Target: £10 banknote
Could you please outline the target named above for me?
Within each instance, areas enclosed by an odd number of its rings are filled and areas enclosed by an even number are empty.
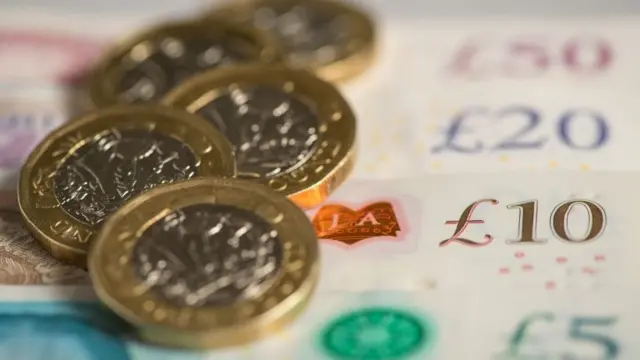
[[[323,282],[328,288],[345,290],[387,288],[410,290],[444,287],[484,289],[488,287],[532,287],[554,291],[564,289],[609,287],[635,284],[638,244],[635,236],[640,226],[635,219],[634,204],[640,201],[640,194],[634,189],[640,180],[640,173],[629,172],[593,173],[554,173],[538,176],[532,173],[435,175],[407,180],[371,181],[351,181],[321,206],[308,212],[322,245]]]

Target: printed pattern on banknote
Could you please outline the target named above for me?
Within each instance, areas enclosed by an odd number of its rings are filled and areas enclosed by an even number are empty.
[[[447,298],[443,292],[414,292],[374,290],[359,293],[347,292],[320,292],[311,302],[307,310],[291,327],[280,334],[253,344],[249,350],[250,358],[259,358],[259,354],[272,354],[279,359],[328,360],[340,359],[404,359],[408,360],[447,359],[462,359],[455,344],[459,339],[464,338],[465,328],[463,321],[466,299],[451,292]]]
[[[64,264],[53,258],[23,227],[19,213],[12,211],[0,210],[0,285],[72,285],[89,284],[88,274],[84,271],[70,265]]]
[[[440,265],[437,260],[426,262],[416,255],[431,231],[422,226],[424,207],[424,191],[417,193],[408,186],[408,181],[366,181],[350,180],[321,205],[307,212],[321,244],[322,264],[320,281],[329,288],[350,291],[381,289],[409,290],[432,285],[428,275]],[[412,268],[421,270],[424,275],[418,284]]]

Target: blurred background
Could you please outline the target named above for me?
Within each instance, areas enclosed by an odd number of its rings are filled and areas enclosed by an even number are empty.
[[[387,14],[424,18],[435,16],[457,16],[470,15],[475,16],[491,14],[541,16],[570,16],[591,15],[600,16],[620,14],[640,11],[640,2],[632,0],[565,0],[561,1],[547,0],[532,1],[514,0],[458,0],[436,1],[402,0],[357,0],[361,3],[367,4]],[[221,2],[214,0],[183,0],[179,1],[165,0],[111,0],[107,1],[57,0],[53,1],[45,0],[2,0],[0,4],[3,8],[21,9],[25,10],[29,8],[65,12],[107,13],[117,15],[148,17],[163,16],[169,16],[192,11],[208,3]]]
[[[625,94],[635,93],[637,81],[634,76],[640,56],[636,44],[634,14],[640,13],[640,0],[545,0],[529,1],[507,0],[458,0],[436,1],[402,0],[351,0],[374,15],[379,38],[377,62],[366,74],[344,88],[345,94],[353,105],[360,121],[367,125],[360,128],[360,139],[368,139],[375,147],[362,142],[364,147],[354,176],[382,178],[412,176],[418,167],[434,172],[453,171],[463,162],[466,169],[470,166],[466,160],[428,152],[423,144],[440,142],[441,130],[458,109],[477,104],[500,105],[504,103],[543,102],[546,109],[561,111],[570,100],[557,100],[567,96],[574,98],[577,105],[587,104],[603,108],[622,101],[612,92],[602,90],[614,85]],[[86,108],[85,94],[81,86],[83,77],[108,44],[148,25],[173,19],[197,16],[207,9],[225,1],[203,0],[1,0],[0,5],[0,206],[12,206],[17,172],[32,147],[49,131]],[[504,54],[513,43],[545,47],[552,59],[560,61],[560,52],[579,41],[579,62],[587,67],[596,62],[597,44],[613,47],[615,65],[608,71],[582,73],[568,71],[558,64],[551,64],[547,72],[532,68],[530,53],[508,59]],[[522,77],[489,76],[479,77],[453,74],[448,70],[480,32],[490,44],[479,61],[482,68],[492,61],[508,62],[524,73]],[[547,163],[576,162],[580,166],[588,160],[591,168],[617,168],[620,164],[611,161],[613,152],[599,163],[590,158],[583,160],[580,154],[551,147],[533,160],[505,162],[504,157],[487,159],[492,167],[514,169],[523,164],[545,167]],[[508,133],[518,130],[503,125],[499,130]],[[541,34],[546,39],[530,42],[530,38]],[[623,105],[608,110],[613,116]],[[427,129],[425,120],[434,125]],[[629,106],[636,101],[629,97]],[[484,167],[488,163],[476,162]]]

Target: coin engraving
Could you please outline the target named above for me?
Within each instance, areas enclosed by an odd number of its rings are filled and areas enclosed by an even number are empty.
[[[245,344],[281,328],[292,321],[304,307],[315,288],[319,272],[317,239],[306,213],[282,196],[249,180],[221,178],[202,178],[156,188],[125,204],[106,221],[93,246],[89,261],[90,275],[99,297],[114,311],[133,324],[149,324],[172,331],[142,331],[141,335],[144,339],[168,345],[192,348],[214,348]],[[248,206],[238,194],[245,194],[256,201],[257,206]],[[270,214],[282,213],[278,222]],[[134,237],[129,235],[136,228]]]
[[[250,22],[255,27],[263,31],[267,31],[279,40],[287,54],[287,61],[294,66],[304,66],[310,64],[321,66],[340,60],[349,56],[349,43],[351,39],[349,28],[349,18],[345,15],[329,12],[323,7],[311,2],[307,3],[301,2],[273,2],[268,5],[261,5],[251,14],[251,18],[244,20]]]
[[[133,249],[132,264],[134,271],[143,282],[145,288],[149,289],[165,300],[180,306],[198,307],[203,306],[226,306],[245,299],[251,299],[261,295],[282,267],[284,250],[277,231],[267,222],[252,212],[229,205],[199,204],[185,207],[172,212],[153,224],[143,232]]]
[[[313,155],[318,141],[318,120],[315,108],[298,98],[277,88],[260,85],[253,86],[233,87],[200,109],[198,113],[207,119],[228,138],[234,147],[239,175],[254,178],[264,177],[271,178],[279,176],[293,170]]]
[[[143,130],[119,130],[114,128],[97,135],[67,155],[53,175],[53,192],[62,209],[79,222],[93,226],[100,224],[104,219],[129,199],[158,185],[191,178],[196,175],[196,157],[188,146],[176,139],[158,132]]]
[[[60,220],[50,225],[50,229],[52,233],[57,235],[64,239],[75,241],[79,243],[87,243],[92,233],[73,224],[72,224],[65,220]]]
[[[183,80],[202,71],[243,61],[253,58],[256,46],[244,37],[230,33],[217,38],[202,32],[201,36],[179,37],[167,36],[155,41],[147,41],[139,44],[132,48],[130,52],[120,60],[119,66],[122,70],[122,75],[116,87],[121,100],[130,103],[137,103],[157,100]]]
[[[56,284],[60,285],[71,284],[89,284],[89,278],[87,273],[77,268],[60,262],[47,253],[21,225],[19,214],[10,212],[0,212],[0,284],[25,285],[33,285],[40,284],[49,285]]]

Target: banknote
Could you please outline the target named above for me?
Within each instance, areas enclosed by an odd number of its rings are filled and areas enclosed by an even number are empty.
[[[516,292],[493,291],[481,292],[435,289],[418,292],[392,291],[340,292],[318,291],[299,318],[284,330],[248,345],[203,352],[191,352],[159,347],[137,340],[135,330],[94,301],[54,300],[33,300],[17,302],[0,301],[0,350],[5,357],[26,360],[216,360],[271,359],[332,360],[372,359],[381,360],[446,360],[632,360],[640,356],[640,348],[632,335],[638,330],[638,312],[634,300],[635,290],[621,287],[604,291],[580,291],[549,293],[539,289],[529,289]]]
[[[366,181],[351,180],[322,205],[308,212],[321,242],[324,286],[338,289],[402,289],[414,291],[438,287],[459,287],[482,289],[489,287],[533,287],[552,292],[567,289],[597,288],[636,283],[633,277],[637,267],[635,235],[639,229],[633,208],[640,195],[635,189],[640,179],[640,172],[595,172],[591,173],[555,172],[539,176],[534,173],[433,175],[406,180]]]
[[[428,21],[401,21],[379,11],[381,28],[379,57],[368,73],[342,88],[359,116],[359,161],[353,175],[364,179],[413,177],[432,173],[575,170],[584,172],[596,170],[638,170],[637,164],[628,160],[629,154],[637,150],[635,136],[640,130],[635,114],[633,91],[638,78],[632,67],[640,58],[632,34],[637,24],[631,19],[541,21],[522,19],[447,19]]]
[[[377,59],[363,75],[346,84],[338,85],[358,117],[358,157],[353,176],[364,179],[377,179],[415,177],[433,173],[572,170],[585,172],[595,170],[638,170],[636,163],[628,160],[628,154],[636,150],[635,134],[640,132],[640,124],[635,120],[635,85],[638,81],[634,67],[640,57],[633,35],[637,29],[637,22],[627,19],[541,21],[522,19],[509,20],[499,19],[432,20],[424,22],[399,17],[393,6],[378,1],[360,4],[374,15],[377,28]],[[0,56],[0,89],[30,86],[32,92],[45,84],[53,84],[67,94],[58,107],[86,109],[85,99],[73,93],[71,84],[90,68],[106,45],[133,30],[158,21],[160,16],[115,9],[108,17],[87,9],[85,14],[66,12],[54,13],[11,10],[0,15],[0,42],[8,48]],[[200,7],[192,4],[183,9],[191,16]],[[200,9],[210,9],[210,3],[202,2]],[[43,65],[41,58],[51,59]],[[410,8],[409,1],[402,8]]]
[[[279,354],[279,359],[413,359],[498,360],[608,360],[637,359],[640,349],[632,335],[638,330],[637,319],[639,314],[633,299],[637,291],[622,287],[605,291],[578,291],[549,294],[543,290],[529,289],[517,292],[497,292],[457,291],[437,289],[421,292],[376,291],[353,294],[339,293],[317,294],[307,312],[282,335],[275,336],[253,346],[254,359],[259,354]]]
[[[272,358],[283,359],[325,360],[360,359],[396,359],[417,360],[440,359],[462,359],[460,349],[456,344],[464,338],[466,325],[464,319],[467,299],[456,292],[429,291],[423,292],[389,291],[374,290],[354,293],[346,292],[320,292],[315,295],[309,306],[297,321],[282,333],[251,345],[249,352],[255,359],[260,358],[259,354],[278,354]]]
[[[72,112],[71,105],[65,99],[65,95],[61,91],[43,86],[38,89],[27,87],[20,89],[7,90],[0,88],[0,208],[15,208],[16,196],[16,188],[19,170],[27,157],[34,147],[51,131],[66,121]]]
[[[10,84],[14,86],[25,86],[31,84],[39,84],[48,83],[64,85],[71,85],[85,74],[102,49],[99,43],[88,36],[84,36],[58,31],[45,31],[27,27],[22,28],[5,26],[0,29],[0,43],[6,50],[0,57],[0,84],[6,87]],[[47,58],[47,62],[43,62],[42,58]]]
[[[361,293],[318,292],[300,317],[287,329],[245,346],[201,352],[180,351],[154,346],[137,340],[134,330],[97,303],[90,301],[56,300],[52,301],[34,300],[15,302],[0,301],[0,350],[5,357],[23,360],[201,360],[298,359],[302,360],[387,359],[421,360],[432,359],[464,359],[455,355],[458,350],[455,344],[464,328],[463,313],[448,310],[459,302],[442,294],[374,291]]]
[[[4,357],[25,360],[191,360],[213,358],[205,354],[192,353],[156,347],[137,341],[131,328],[99,304],[94,302],[52,301],[22,301],[20,302],[0,302],[0,350]]]
[[[640,349],[636,341],[628,335],[638,332],[638,319],[639,313],[634,299],[638,294],[637,290],[620,287],[603,291],[577,291],[549,294],[543,294],[532,289],[515,292],[492,292],[482,296],[474,296],[469,303],[466,321],[474,330],[465,341],[465,353],[460,359],[513,360],[529,360],[533,359],[558,360],[573,359],[632,360],[638,358]],[[481,331],[482,336],[477,335]]]
[[[66,285],[89,284],[88,274],[84,271],[70,265],[64,264],[53,258],[24,228],[19,213],[6,210],[0,210],[0,285]]]

